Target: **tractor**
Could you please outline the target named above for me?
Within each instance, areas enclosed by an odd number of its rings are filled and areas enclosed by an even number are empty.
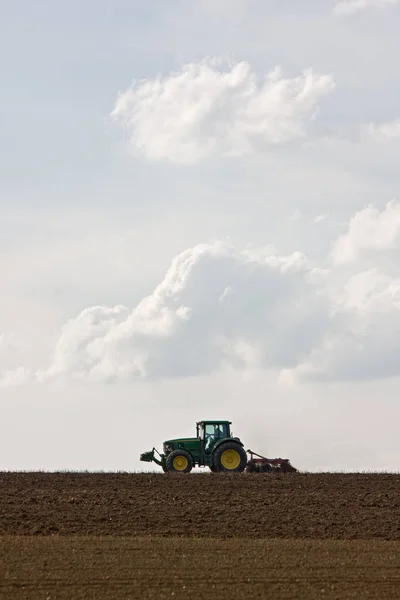
[[[160,466],[164,472],[189,473],[194,466],[207,467],[214,473],[231,473],[247,471],[252,472],[295,472],[296,470],[287,459],[268,459],[249,450],[246,452],[243,444],[239,438],[232,435],[229,421],[201,421],[196,423],[196,437],[172,439],[165,441],[163,445],[163,453],[158,452],[155,448],[140,455],[140,460],[144,462],[153,462]],[[251,453],[251,459],[248,461],[247,452]],[[255,460],[253,455],[260,457]]]

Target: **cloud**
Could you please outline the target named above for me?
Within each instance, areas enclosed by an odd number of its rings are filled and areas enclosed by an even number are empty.
[[[332,256],[335,263],[346,263],[354,261],[358,259],[361,253],[372,251],[380,251],[391,250],[399,248],[400,240],[400,204],[393,200],[385,205],[384,210],[380,212],[376,207],[369,206],[357,212],[351,219],[348,225],[346,232],[339,237],[334,245]]]
[[[21,342],[15,334],[5,334],[4,332],[0,334],[0,387],[9,387],[21,385],[26,382],[30,375],[30,370],[21,365],[15,366],[16,363],[20,357]]]
[[[280,68],[276,68],[260,79],[247,62],[241,61],[223,70],[221,62],[214,59],[208,59],[196,64],[184,65],[181,70],[168,76],[136,82],[117,98],[111,115],[126,128],[130,143],[136,153],[150,160],[163,160],[179,164],[194,164],[213,156],[238,157],[264,151],[269,147],[303,139],[307,134],[311,121],[315,118],[319,101],[333,90],[334,83],[332,74],[319,74],[310,69],[293,78],[283,78]]]
[[[326,328],[326,300],[318,288],[320,273],[312,267],[300,252],[284,257],[241,252],[220,242],[191,247],[174,259],[163,281],[131,311],[123,307],[112,308],[96,307],[86,309],[76,318],[66,324],[56,349],[53,362],[49,369],[38,376],[43,380],[58,375],[67,374],[73,377],[94,380],[177,377],[207,374],[227,366],[234,368],[257,367],[292,367],[308,355]]]
[[[25,383],[29,379],[31,374],[29,369],[22,366],[20,366],[13,369],[0,372],[0,387],[12,387],[21,385]]]
[[[187,249],[174,258],[162,281],[132,309],[122,305],[88,307],[64,325],[48,368],[34,372],[38,383],[60,378],[97,382],[156,380],[208,375],[220,371],[240,371],[244,373],[266,370],[279,375],[281,382],[319,380],[372,379],[400,375],[400,279],[397,274],[400,248],[400,204],[393,200],[380,210],[371,205],[359,211],[349,219],[344,233],[340,235],[321,264],[314,264],[301,251],[283,256],[271,253],[271,249],[239,249],[222,242],[200,244]],[[30,369],[19,369],[19,364],[3,364],[2,385],[15,384],[30,376]]]
[[[321,214],[316,216],[315,216],[313,220],[315,224],[316,223],[320,223],[327,220],[329,218],[329,214]]]
[[[400,138],[400,119],[397,119],[390,122],[380,124],[380,125],[371,124],[366,127],[366,131],[368,135],[376,139],[384,139],[391,140]]]
[[[400,3],[400,0],[341,0],[337,2],[334,8],[335,14],[340,15],[348,15],[353,14],[362,10],[375,7],[380,8],[396,5]]]
[[[374,268],[353,275],[344,286],[343,292],[338,299],[334,317],[321,345],[313,350],[308,360],[291,371],[291,376],[298,380],[371,380],[397,376],[400,374],[400,278],[393,278]]]

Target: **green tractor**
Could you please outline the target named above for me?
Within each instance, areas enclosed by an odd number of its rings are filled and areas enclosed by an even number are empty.
[[[241,472],[245,470],[248,460],[246,451],[240,439],[232,436],[230,428],[231,421],[201,421],[196,424],[196,438],[181,438],[164,441],[162,454],[155,449],[141,454],[140,460],[144,462],[153,462],[161,466],[164,472],[189,473],[195,465],[209,467],[213,473],[226,472]]]

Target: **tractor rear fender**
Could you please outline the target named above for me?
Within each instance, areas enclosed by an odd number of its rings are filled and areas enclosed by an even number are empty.
[[[213,447],[213,452],[220,446],[225,443],[229,442],[231,443],[232,442],[236,443],[241,446],[244,447],[244,445],[239,438],[235,437],[231,438],[225,438],[216,441]]]

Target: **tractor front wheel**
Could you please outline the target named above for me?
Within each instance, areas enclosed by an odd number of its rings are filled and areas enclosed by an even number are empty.
[[[217,472],[243,472],[247,464],[247,454],[243,447],[234,442],[224,443],[215,450],[213,458],[213,466]]]
[[[194,465],[193,458],[189,452],[185,450],[175,450],[168,455],[166,461],[166,467],[167,471],[171,472],[184,473],[189,473],[192,469]]]

